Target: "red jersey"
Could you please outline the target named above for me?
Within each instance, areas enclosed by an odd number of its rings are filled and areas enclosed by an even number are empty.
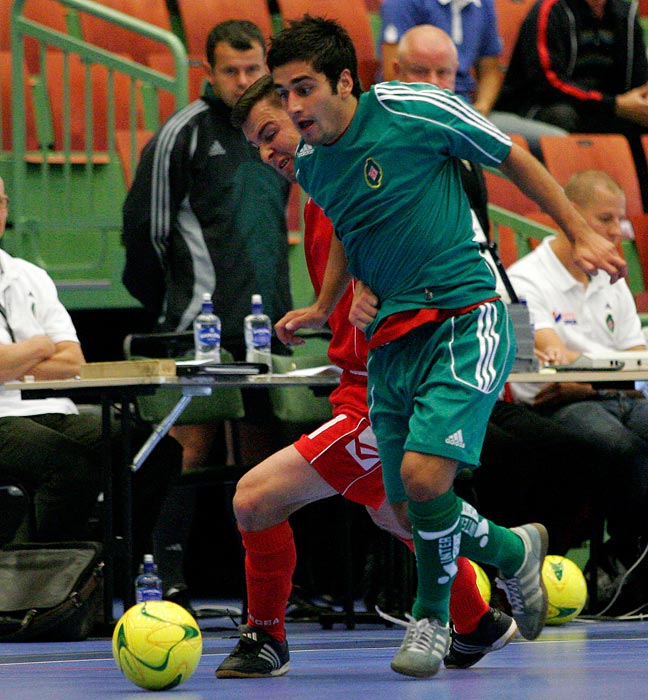
[[[367,414],[366,397],[367,376],[366,368],[368,345],[363,332],[353,326],[348,319],[353,293],[353,280],[329,318],[329,323],[332,333],[328,354],[332,363],[343,369],[340,386],[330,395],[335,412],[339,405],[351,403],[364,414]],[[315,292],[319,295],[327,263],[333,229],[332,223],[318,206],[309,198],[304,209],[305,232],[304,237],[304,248],[307,266]]]

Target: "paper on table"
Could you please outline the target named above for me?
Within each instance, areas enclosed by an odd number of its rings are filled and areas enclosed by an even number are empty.
[[[333,365],[324,365],[326,366],[321,366],[299,369],[292,370],[285,373],[287,375],[293,376],[310,377],[314,376],[339,375],[343,372],[340,367]]]

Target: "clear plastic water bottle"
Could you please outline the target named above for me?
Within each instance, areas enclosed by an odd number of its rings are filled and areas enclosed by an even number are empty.
[[[210,293],[203,293],[202,309],[194,321],[195,358],[198,360],[209,360],[215,362],[220,362],[221,322],[218,316],[214,313],[212,300]]]
[[[143,562],[140,568],[140,573],[135,580],[135,595],[136,603],[145,602],[151,600],[162,600],[163,594],[161,578],[157,575],[157,567],[154,562],[153,554],[145,554]]]
[[[270,371],[272,366],[271,353],[272,322],[268,315],[263,313],[263,306],[261,294],[253,294],[251,302],[251,313],[244,320],[244,332],[246,347],[246,361],[266,364]]]

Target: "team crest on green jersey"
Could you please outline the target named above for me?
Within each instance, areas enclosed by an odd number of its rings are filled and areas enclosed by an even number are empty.
[[[607,327],[610,332],[610,333],[614,333],[615,329],[615,323],[612,314],[608,314],[606,318],[606,323]]]
[[[365,162],[364,172],[365,180],[370,188],[378,188],[381,186],[383,173],[380,165],[372,158],[367,158]]]

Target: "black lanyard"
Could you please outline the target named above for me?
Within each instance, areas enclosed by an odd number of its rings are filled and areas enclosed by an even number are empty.
[[[12,328],[11,328],[5,307],[0,303],[0,314],[3,318],[6,324],[6,326],[12,342],[15,343],[16,339]]]

